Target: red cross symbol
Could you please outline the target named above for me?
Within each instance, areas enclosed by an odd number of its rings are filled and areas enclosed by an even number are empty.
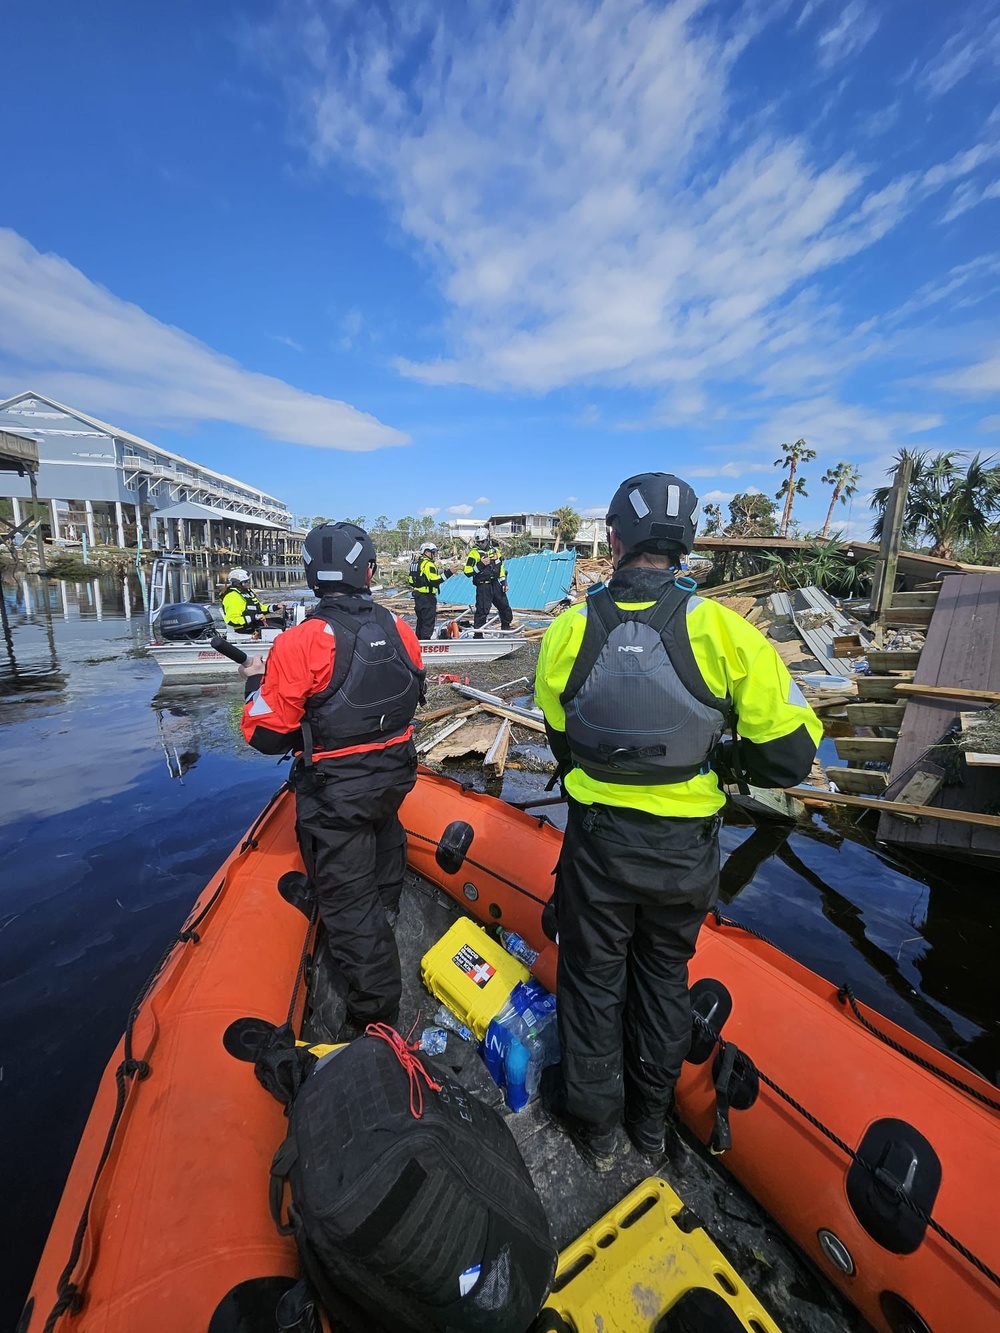
[[[478,987],[485,985],[494,973],[495,969],[490,965],[486,963],[482,963],[468,971],[470,977]]]

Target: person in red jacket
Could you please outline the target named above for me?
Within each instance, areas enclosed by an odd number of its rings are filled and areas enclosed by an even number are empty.
[[[412,738],[414,713],[424,694],[424,671],[418,642],[410,626],[373,601],[369,589],[376,561],[375,547],[365,530],[349,522],[326,523],[310,532],[302,548],[307,580],[320,601],[303,623],[279,634],[265,663],[256,657],[239,668],[247,683],[242,728],[247,743],[266,755],[296,752],[290,780],[296,792],[297,829],[306,870],[328,935],[329,952],[348,982],[347,1013],[339,1038],[347,1041],[373,1022],[396,1023],[401,992],[400,963],[393,933],[406,862],[406,839],[396,811],[416,780],[417,759]]]

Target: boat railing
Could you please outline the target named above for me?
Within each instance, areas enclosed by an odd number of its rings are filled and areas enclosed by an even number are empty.
[[[154,622],[166,604],[172,602],[184,602],[193,600],[193,585],[190,562],[182,553],[167,553],[156,558],[152,564],[148,604],[148,621],[151,634]]]

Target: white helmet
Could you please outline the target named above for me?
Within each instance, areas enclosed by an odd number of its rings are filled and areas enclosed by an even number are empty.
[[[430,541],[426,541],[420,545],[420,552],[436,552],[438,548],[434,542]]]
[[[474,534],[474,539],[477,541],[484,541],[489,539],[489,531],[485,528],[478,528]]]
[[[230,572],[228,578],[228,583],[238,583],[249,582],[251,578],[249,571],[240,567],[235,567]]]

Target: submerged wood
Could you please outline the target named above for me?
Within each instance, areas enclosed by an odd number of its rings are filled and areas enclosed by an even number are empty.
[[[837,792],[824,792],[802,787],[783,789],[809,806],[843,805],[877,811],[886,816],[894,817],[909,815],[952,823],[969,824],[1000,830],[1000,817],[972,812],[924,806]]]

